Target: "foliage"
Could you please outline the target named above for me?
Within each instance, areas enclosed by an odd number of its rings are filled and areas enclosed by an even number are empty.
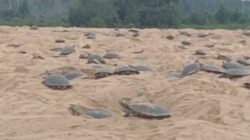
[[[201,0],[128,0],[50,0],[38,0],[34,1],[28,0],[17,0],[19,1],[8,0],[0,1],[0,25],[28,25],[51,26],[73,26],[96,27],[156,27],[161,28],[172,27],[176,28],[180,27],[215,28],[231,28],[244,27],[250,23],[250,2],[243,2],[239,0],[211,0],[207,1]]]

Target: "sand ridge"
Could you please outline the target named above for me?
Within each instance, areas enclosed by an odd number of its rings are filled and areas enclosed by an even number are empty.
[[[202,61],[221,65],[222,61],[215,59],[218,53],[234,57],[245,56],[250,56],[249,46],[250,38],[242,35],[240,30],[231,31],[227,30],[204,30],[184,29],[180,30],[170,29],[148,29],[140,30],[140,36],[135,38],[127,29],[119,29],[119,32],[125,34],[125,37],[116,37],[117,30],[111,29],[79,28],[39,28],[39,30],[31,30],[27,27],[9,27],[1,26],[0,31],[0,100],[1,104],[0,109],[0,139],[7,140],[67,140],[71,139],[78,140],[112,139],[117,140],[137,139],[200,140],[204,139],[223,140],[245,140],[250,138],[250,91],[242,87],[242,83],[249,80],[249,77],[232,80],[221,78],[214,74],[202,72],[180,79],[165,77],[167,72],[178,70],[185,64],[199,58],[193,54],[195,50],[200,49],[206,50],[208,54]],[[90,79],[76,79],[71,81],[73,89],[62,91],[52,90],[42,85],[42,75],[46,70],[50,70],[64,66],[72,66],[78,68],[92,68],[93,64],[86,64],[86,60],[78,58],[81,52],[93,52],[104,54],[108,49],[117,52],[121,56],[121,60],[107,60],[107,64],[127,64],[142,63],[150,66],[153,72],[144,72],[138,75],[124,76],[112,76],[98,80]],[[124,119],[123,113],[119,104],[119,100],[124,97],[136,97],[139,93],[143,93],[156,103],[160,104],[168,108],[172,113],[172,117],[164,120],[150,120],[133,117]],[[100,107],[110,110],[113,114],[112,118],[99,120],[73,116],[67,110],[69,104],[78,104],[89,106]],[[48,50],[56,46],[55,39],[64,39],[67,43],[76,45],[76,52],[66,57],[53,58],[54,53]],[[96,39],[92,40],[86,39],[83,34],[88,31],[96,33]],[[212,34],[205,38],[200,38],[196,35],[201,32]],[[181,41],[188,41],[192,44],[183,50]],[[44,59],[33,59],[33,54],[40,54]],[[20,48],[8,47],[9,44],[21,44]],[[203,47],[210,43],[215,43],[215,47],[211,48]],[[180,35],[180,31],[188,32],[191,36]],[[174,39],[169,41],[166,37],[173,34]],[[87,44],[91,45],[90,49],[81,48]],[[21,50],[26,51],[26,55],[17,52]],[[248,44],[240,44],[244,39]],[[133,53],[142,50],[142,53]]]

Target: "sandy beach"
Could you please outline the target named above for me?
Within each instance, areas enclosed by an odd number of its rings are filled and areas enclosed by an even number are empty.
[[[192,75],[180,79],[166,76],[167,72],[179,70],[186,64],[199,58],[204,62],[210,62],[221,66],[223,61],[216,59],[219,53],[234,58],[245,56],[250,56],[250,37],[244,36],[241,30],[227,30],[161,29],[139,29],[139,36],[135,37],[126,29],[67,28],[56,27],[52,28],[41,28],[31,31],[29,27],[12,27],[0,26],[0,33],[0,118],[0,140],[7,140],[160,140],[250,140],[250,90],[243,87],[243,83],[250,80],[249,76],[231,80],[227,78],[222,78],[218,75],[201,71]],[[69,66],[81,69],[92,69],[95,64],[87,64],[87,60],[78,58],[82,52],[93,52],[103,55],[109,50],[118,53],[122,59],[106,60],[107,65],[113,66],[127,64],[143,64],[150,67],[151,71],[129,76],[115,75],[96,80],[89,78],[77,78],[70,81],[74,88],[67,90],[53,90],[41,84],[45,70],[51,70],[65,66]],[[155,103],[162,105],[170,110],[172,117],[163,120],[145,119],[137,117],[125,117],[119,102],[120,98],[132,98],[137,96],[142,93]],[[86,106],[103,108],[112,112],[112,117],[104,119],[94,119],[71,115],[68,110],[69,104],[80,104]],[[64,57],[54,57],[56,53],[49,50],[61,44],[54,42],[58,39],[65,40],[65,44],[75,44],[76,52]],[[88,39],[84,36],[84,32],[92,32],[96,34],[96,39]],[[208,54],[202,57],[193,54],[200,48]],[[205,33],[210,35],[202,38],[197,35]],[[189,41],[190,45],[183,45],[182,41]],[[116,37],[116,33],[121,33],[126,36]],[[166,38],[170,35],[174,36],[173,40]],[[91,48],[82,48],[88,43]],[[39,59],[33,56],[40,56],[44,59]],[[215,45],[212,47],[205,47],[211,44]],[[185,36],[183,32],[190,34]]]

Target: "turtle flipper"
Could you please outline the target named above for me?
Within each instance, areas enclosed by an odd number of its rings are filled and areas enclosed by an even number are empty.
[[[133,114],[132,111],[131,111],[128,109],[124,108],[122,109],[125,114],[124,113],[124,117],[128,117],[132,115]]]

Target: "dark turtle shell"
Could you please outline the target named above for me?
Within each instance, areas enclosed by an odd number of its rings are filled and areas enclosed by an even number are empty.
[[[98,54],[94,53],[92,54],[88,53],[88,59],[87,57],[89,65],[90,63],[99,64],[105,64],[106,63],[103,57]]]
[[[244,85],[245,88],[250,89],[250,82],[245,82]]]
[[[185,77],[185,76],[193,74],[199,71],[200,69],[200,64],[198,62],[195,62],[185,65],[181,73],[181,77]]]
[[[250,36],[250,31],[249,30],[245,30],[241,32],[243,33],[242,34],[246,36]]]
[[[228,76],[230,78],[234,78],[246,76],[250,75],[250,74],[249,70],[244,68],[245,69],[233,68],[235,69],[230,69],[226,70],[224,74],[226,75],[224,76]]]
[[[250,60],[248,59],[240,58],[236,61],[239,63],[245,66],[250,66]]]
[[[96,34],[92,32],[86,32],[85,31],[84,36],[86,36],[87,39],[96,39]]]
[[[204,38],[209,36],[210,35],[212,34],[210,33],[206,33],[200,32],[200,34],[199,32],[197,36],[200,38]]]
[[[110,52],[109,52],[103,56],[104,58],[109,59],[120,59],[120,56],[118,54]]]
[[[60,55],[68,55],[75,52],[74,46],[67,45],[66,47],[65,45],[64,49],[63,47],[60,53]]]
[[[49,75],[54,74],[58,74],[62,75],[69,80],[72,80],[78,77],[82,77],[82,78],[86,77],[86,74],[84,73],[80,70],[74,67],[68,66],[65,66],[61,67],[48,71],[47,70],[45,74]]]
[[[151,103],[152,102],[146,101],[147,102],[140,101],[136,101],[122,100],[120,103],[125,110],[126,108],[127,114],[124,116],[134,115],[140,117],[148,118],[161,119],[171,117],[170,112],[165,108],[159,105]]]
[[[73,87],[69,84],[69,80],[64,76],[59,74],[53,74],[46,76],[43,82],[43,84],[50,88],[55,89],[67,89]]]
[[[232,58],[228,56],[220,54],[218,54],[217,59],[219,60],[223,60],[227,62],[232,61]]]
[[[132,28],[128,30],[128,32],[137,33],[139,33],[139,30],[134,28]]]
[[[221,68],[213,64],[209,64],[208,62],[207,64],[205,63],[203,64],[201,64],[201,70],[208,72],[217,73],[215,74],[220,74],[224,73],[224,70]]]
[[[125,66],[120,66],[115,69],[114,74],[121,75],[126,75],[139,74],[139,71],[129,66],[123,65]]]
[[[194,53],[194,55],[206,55],[206,52],[203,50],[196,50]]]
[[[95,80],[96,79],[104,78],[110,76],[115,72],[113,70],[103,67],[98,67],[100,68],[95,68],[95,74],[94,72],[95,76]]]
[[[230,61],[228,62],[224,61],[223,63],[223,67],[226,69],[244,69],[245,67],[245,66],[235,61]]]

